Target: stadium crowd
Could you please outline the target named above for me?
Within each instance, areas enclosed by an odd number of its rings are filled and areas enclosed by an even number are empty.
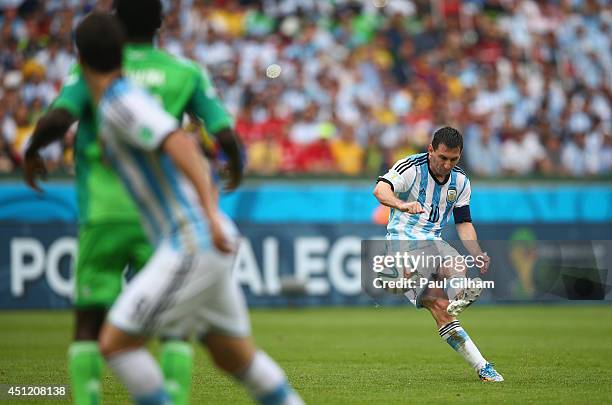
[[[448,124],[463,129],[466,148],[461,165],[475,176],[533,175],[590,176],[612,174],[612,3],[605,0],[359,0],[267,0],[261,1],[217,0],[166,1],[167,13],[158,44],[173,54],[196,60],[208,69],[226,106],[236,118],[236,130],[247,147],[249,173],[269,175],[295,173],[338,173],[348,175],[375,175],[400,158],[424,150],[435,128]],[[107,9],[112,1],[60,0],[1,0],[0,9],[0,173],[13,172],[20,164],[22,150],[37,118],[55,96],[75,59],[71,33],[79,18],[94,8]],[[68,134],[63,143],[50,146],[44,153],[52,169],[71,166],[72,137]]]

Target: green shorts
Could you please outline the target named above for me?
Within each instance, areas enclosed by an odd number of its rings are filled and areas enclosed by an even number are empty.
[[[124,282],[124,274],[127,269],[141,270],[152,254],[153,250],[143,231],[140,222],[121,223],[90,224],[81,226],[79,230],[74,303],[75,308],[84,308],[99,307],[110,308],[120,293]]]

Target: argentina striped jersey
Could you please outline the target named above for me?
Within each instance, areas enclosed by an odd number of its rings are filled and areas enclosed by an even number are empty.
[[[391,209],[387,230],[387,239],[434,240],[440,240],[442,230],[448,221],[454,209],[469,206],[471,191],[469,179],[463,170],[456,166],[451,172],[445,182],[440,182],[430,173],[427,153],[413,155],[399,161],[383,176],[378,179],[391,185],[396,196],[400,199],[407,202],[419,201],[424,211],[420,214],[412,214],[395,209]]]
[[[164,139],[179,128],[179,122],[164,110],[161,106],[150,94],[124,79],[118,79],[111,84],[104,94],[99,104],[98,115],[101,136],[108,159],[122,179],[138,206],[144,227],[151,241],[158,245],[162,242],[169,242],[174,249],[191,252],[211,248],[211,243],[207,221],[204,217],[196,192],[191,184],[173,163],[169,156],[160,149]]]

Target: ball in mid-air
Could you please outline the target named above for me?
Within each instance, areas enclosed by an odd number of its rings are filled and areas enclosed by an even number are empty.
[[[269,78],[276,78],[280,75],[282,70],[280,66],[277,64],[272,64],[267,67],[266,72],[266,76]]]
[[[383,289],[387,292],[396,295],[402,295],[411,289],[411,285],[417,281],[414,273],[407,271],[403,268],[395,267],[379,273],[377,275],[383,283]]]

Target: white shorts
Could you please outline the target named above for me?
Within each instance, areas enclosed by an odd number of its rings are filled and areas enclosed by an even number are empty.
[[[162,245],[156,251],[144,268],[130,281],[111,309],[109,315],[109,322],[126,333],[144,336],[159,334],[166,336],[186,337],[195,334],[200,336],[212,332],[230,336],[245,337],[250,335],[250,326],[247,308],[243,294],[232,274],[234,255],[224,255],[215,250],[205,251],[192,256],[172,249],[166,245]]]
[[[409,278],[415,281],[415,287],[406,290],[405,295],[417,309],[422,307],[421,301],[425,292],[428,287],[419,281],[422,279],[426,279],[430,281],[434,281],[442,278],[440,265],[445,262],[445,258],[460,256],[456,249],[443,240],[432,240],[428,241],[412,240],[387,240],[387,254],[392,255],[407,252],[409,256],[415,258],[419,255],[422,259],[419,261],[413,261],[416,267],[408,269],[400,268],[397,269],[399,274],[410,274]]]

